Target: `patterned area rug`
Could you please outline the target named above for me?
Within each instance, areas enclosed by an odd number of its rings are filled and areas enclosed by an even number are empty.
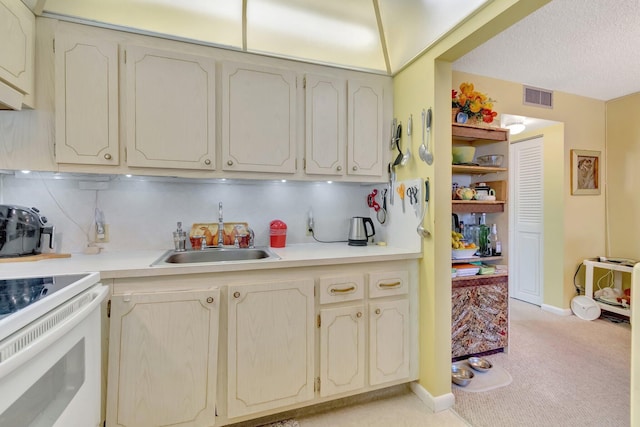
[[[468,392],[483,392],[499,388],[508,385],[512,382],[512,377],[504,368],[495,365],[492,361],[493,367],[485,372],[481,372],[473,370],[474,377],[468,385],[463,387],[452,383],[453,388]],[[461,365],[467,368],[471,369],[465,361],[455,362],[455,365]],[[487,360],[491,361],[491,357],[486,357]]]

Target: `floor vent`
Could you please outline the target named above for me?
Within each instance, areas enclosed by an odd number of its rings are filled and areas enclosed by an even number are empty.
[[[531,87],[523,86],[523,104],[532,106],[536,106],[548,108],[553,108],[553,92],[547,90],[536,88]]]

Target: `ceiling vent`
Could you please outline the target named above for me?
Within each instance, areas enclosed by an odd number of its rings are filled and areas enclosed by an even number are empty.
[[[553,108],[553,92],[547,90],[536,88],[531,87],[523,86],[523,104],[526,105],[543,107],[548,108]]]

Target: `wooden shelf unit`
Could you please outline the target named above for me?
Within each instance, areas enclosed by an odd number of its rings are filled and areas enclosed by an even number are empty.
[[[467,165],[457,165],[453,164],[452,167],[452,174],[485,174],[502,172],[506,172],[507,170],[506,168],[498,167],[477,166]]]
[[[452,257],[452,264],[471,263],[476,262],[493,261],[497,261],[502,259],[504,257],[497,255],[499,256],[475,257],[466,258],[454,259]],[[473,277],[475,276],[470,276]]]
[[[505,201],[482,201],[452,200],[452,213],[495,213],[504,212]]]
[[[453,139],[458,140],[475,143],[488,143],[508,141],[509,131],[510,130],[496,127],[482,127],[464,124],[452,123],[452,135]]]
[[[452,277],[452,355],[454,359],[496,350],[505,349],[508,345],[508,315],[509,281],[508,272],[501,270],[493,274]],[[452,123],[452,143],[460,145],[481,145],[497,143],[508,143],[509,131],[504,129]],[[507,182],[498,177],[494,181],[497,201],[452,200],[452,213],[504,213],[507,194]],[[464,165],[452,165],[452,174],[471,175],[481,175],[507,172],[508,168]],[[497,263],[504,258],[501,256],[452,259],[452,266],[462,263],[479,262]]]

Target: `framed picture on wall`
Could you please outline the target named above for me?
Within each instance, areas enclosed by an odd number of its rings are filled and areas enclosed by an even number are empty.
[[[597,195],[601,193],[600,167],[600,151],[580,150],[571,150],[571,195]]]

